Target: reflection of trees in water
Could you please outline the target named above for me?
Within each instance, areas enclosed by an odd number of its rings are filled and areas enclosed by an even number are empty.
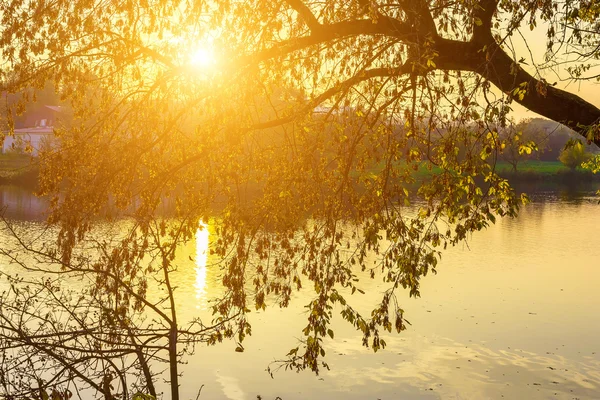
[[[539,181],[541,182],[521,183],[515,183],[513,186],[516,192],[522,192],[527,194],[533,202],[537,203],[552,202],[565,202],[577,204],[587,203],[592,198],[596,196],[596,192],[600,189],[600,182],[594,182],[570,181],[557,182]]]
[[[600,185],[596,184],[574,184],[564,186],[559,192],[559,199],[564,202],[579,204],[585,203],[589,202],[589,198],[595,195],[596,191],[600,189]]]
[[[0,186],[0,208],[5,216],[12,219],[25,220],[39,220],[43,219],[48,206],[48,201],[44,198],[37,197],[30,189],[11,185],[9,186]]]

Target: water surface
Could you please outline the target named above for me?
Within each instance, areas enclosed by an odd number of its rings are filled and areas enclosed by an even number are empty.
[[[303,306],[312,299],[312,292],[300,292],[287,310],[271,309],[253,315],[253,336],[245,341],[245,353],[234,353],[234,343],[199,349],[184,369],[183,389],[186,396],[194,398],[201,384],[203,398],[254,399],[259,393],[263,398],[304,399],[311,398],[334,399],[600,399],[600,393],[600,275],[600,247],[595,244],[595,232],[600,223],[600,207],[592,193],[565,190],[536,192],[532,196],[533,200],[516,219],[503,219],[484,231],[473,234],[467,242],[445,252],[436,275],[426,277],[422,283],[422,299],[410,299],[407,292],[401,297],[407,318],[412,324],[403,334],[386,334],[387,348],[375,354],[361,345],[361,336],[340,318],[335,321],[335,340],[328,340],[326,360],[332,368],[319,375],[281,371],[272,378],[264,371],[275,360],[280,359],[296,344],[306,320]],[[219,272],[204,268],[201,263],[179,271],[179,285],[185,299],[196,298],[195,303],[182,306],[182,313],[193,315],[206,306],[206,299],[219,290]],[[358,299],[366,307],[376,302],[384,287],[377,281],[366,280],[362,285],[367,293]],[[203,254],[203,244],[187,251]]]
[[[244,342],[245,353],[236,353],[233,341],[210,347],[199,346],[183,367],[182,390],[184,399],[194,398],[202,387],[200,399],[254,399],[258,395],[268,399],[371,399],[600,399],[600,248],[595,241],[600,219],[600,206],[590,190],[541,190],[532,194],[532,201],[516,219],[502,219],[486,230],[473,234],[467,242],[445,251],[437,273],[422,280],[422,298],[410,299],[407,292],[400,295],[406,318],[413,324],[403,334],[386,334],[387,348],[375,354],[361,345],[361,336],[339,317],[334,322],[335,340],[328,340],[326,360],[332,368],[316,376],[309,372],[298,373],[281,370],[272,379],[265,369],[295,346],[306,322],[305,307],[314,294],[309,291],[298,292],[289,308],[282,310],[275,308],[251,313],[253,335]],[[182,320],[206,314],[208,301],[220,292],[220,271],[205,253],[212,238],[206,230],[199,230],[196,240],[182,249],[178,271],[174,277]],[[44,202],[12,188],[0,197],[14,220],[43,217]],[[361,286],[367,294],[355,293],[354,300],[368,310],[379,298],[384,287],[378,280],[365,280]]]

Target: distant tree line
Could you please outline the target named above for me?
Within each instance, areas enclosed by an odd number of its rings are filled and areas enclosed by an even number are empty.
[[[555,161],[559,160],[569,168],[575,168],[595,154],[600,152],[598,146],[593,143],[588,143],[573,131],[565,126],[549,120],[538,118],[511,123],[499,130],[499,138],[506,144],[500,155],[499,159],[512,165],[514,173],[518,170],[518,164],[526,160]]]

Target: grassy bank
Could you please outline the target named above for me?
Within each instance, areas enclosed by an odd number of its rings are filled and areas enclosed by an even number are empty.
[[[577,181],[600,181],[600,174],[593,174],[591,171],[578,168],[574,170],[565,166],[559,161],[541,161],[533,160],[519,163],[516,172],[512,165],[506,162],[497,162],[495,168],[496,172],[501,176],[513,181],[550,181],[554,182]],[[412,174],[418,181],[422,181],[432,174],[440,173],[441,169],[434,167],[429,171],[424,165]]]
[[[498,174],[507,178],[522,179],[550,179],[575,178],[589,180],[593,180],[600,179],[600,174],[594,175],[590,171],[579,168],[573,170],[565,166],[559,161],[526,161],[519,163],[516,172],[511,164],[501,161],[496,163],[495,169]],[[443,171],[438,167],[434,166],[429,170],[424,163],[418,169],[411,174],[419,181],[420,181],[433,174],[438,174]],[[376,174],[383,170],[383,164],[367,172]]]
[[[574,170],[564,166],[560,161],[541,161],[533,160],[519,163],[516,173],[512,165],[506,162],[498,162],[495,166],[496,172],[502,177],[508,179],[511,184],[516,185],[541,186],[559,187],[577,185],[596,185],[600,184],[600,174],[594,174],[590,171],[579,168]],[[430,169],[426,167],[426,163],[422,163],[419,168],[411,173],[416,182],[410,186],[417,188],[422,182],[430,180],[432,175],[443,173],[441,169],[435,166]],[[382,163],[366,171],[368,175],[376,175],[382,172],[384,168]]]
[[[539,181],[543,180],[548,181],[562,182],[587,181],[596,181],[600,180],[600,175],[594,175],[591,171],[578,168],[574,170],[564,166],[560,161],[540,161],[530,160],[518,164],[517,171],[514,171],[513,166],[505,162],[500,162],[496,164],[496,170],[498,174],[512,181]]]
[[[566,167],[559,161],[541,161],[532,160],[519,163],[517,167],[517,171],[515,172],[512,165],[506,162],[498,162],[496,165],[496,169],[499,173],[524,174],[553,175],[559,174],[572,171],[567,167]]]
[[[0,154],[0,184],[10,184],[35,189],[37,185],[39,170],[35,159],[28,155],[13,153],[8,153],[4,154]]]

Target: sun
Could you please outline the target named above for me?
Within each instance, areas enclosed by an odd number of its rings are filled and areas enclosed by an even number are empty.
[[[191,54],[190,59],[190,64],[197,67],[204,69],[214,67],[216,64],[216,58],[213,51],[207,48],[198,48]]]

